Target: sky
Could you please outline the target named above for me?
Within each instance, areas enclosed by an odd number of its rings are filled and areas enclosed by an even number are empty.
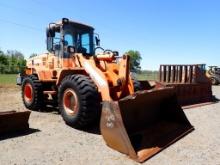
[[[142,69],[154,70],[158,70],[160,64],[193,64],[204,63],[208,65],[220,65],[220,0],[127,0],[64,0],[60,1],[50,0],[14,0],[6,1],[0,0],[0,49],[4,51],[9,49],[21,51],[27,59],[33,53],[41,53],[46,52],[46,35],[45,30],[49,23],[57,21],[64,17],[93,26],[95,28],[95,32],[99,34],[101,41],[101,46],[106,49],[110,49],[119,51],[121,55],[129,50],[138,50],[141,54],[142,58],[141,65]]]

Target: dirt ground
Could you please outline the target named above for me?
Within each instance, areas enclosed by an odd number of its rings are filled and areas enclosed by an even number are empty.
[[[30,133],[22,136],[6,138],[0,139],[0,164],[2,165],[17,164],[15,165],[49,164],[53,165],[58,164],[106,164],[104,165],[113,164],[127,164],[138,164],[124,155],[107,147],[101,135],[99,135],[95,129],[88,132],[77,130],[65,125],[60,115],[55,111],[50,112],[32,112],[29,120],[31,131]],[[184,165],[188,164],[195,165],[209,164],[216,165],[220,165],[220,102],[215,104],[205,106],[196,108],[184,110],[191,124],[195,127],[195,130],[160,153],[143,163],[144,164],[159,165],[157,164],[166,165],[173,164]],[[21,100],[19,88],[0,88],[0,111],[11,110],[21,110],[25,109]],[[220,86],[213,87],[214,96],[215,94],[220,99]]]

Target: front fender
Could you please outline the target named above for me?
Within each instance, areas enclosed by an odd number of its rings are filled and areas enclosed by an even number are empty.
[[[85,75],[86,75],[86,71],[82,68],[76,68],[74,69],[65,69],[61,70],[58,74],[58,78],[56,84],[56,85],[60,85],[60,84],[63,79],[64,78],[68,75],[80,74]]]

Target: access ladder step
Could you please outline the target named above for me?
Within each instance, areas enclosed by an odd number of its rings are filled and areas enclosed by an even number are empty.
[[[43,91],[43,94],[47,94],[56,95],[57,93],[57,91]]]

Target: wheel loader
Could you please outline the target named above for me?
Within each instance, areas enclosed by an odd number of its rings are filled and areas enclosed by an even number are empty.
[[[213,86],[214,85],[219,85],[220,83],[220,68],[216,66],[209,66],[209,68],[206,73],[207,77],[211,80]]]
[[[80,23],[71,21],[65,17],[63,19],[55,23],[50,23],[46,31],[47,39],[47,48],[48,52],[31,58],[27,60],[27,66],[24,72],[20,74],[17,79],[17,84],[21,85],[23,102],[27,109],[35,111],[41,110],[51,103],[55,106],[58,104],[59,110],[65,123],[75,128],[85,128],[90,126],[96,121],[100,121],[100,131],[107,145],[112,148],[122,153],[129,155],[129,157],[139,162],[144,161],[193,130],[193,127],[187,119],[183,111],[177,102],[175,92],[172,87],[168,87],[162,88],[158,87],[140,87],[140,83],[131,76],[129,68],[129,55],[119,56],[118,51],[104,50],[100,45],[100,40],[98,35],[94,33],[94,28],[90,26]]]

